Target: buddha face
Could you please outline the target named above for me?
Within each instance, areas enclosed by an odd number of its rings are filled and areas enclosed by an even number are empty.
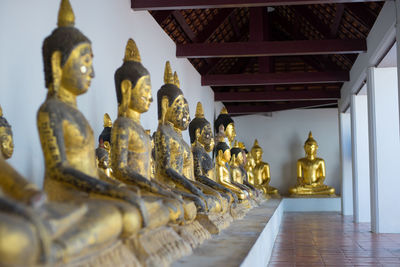
[[[247,164],[246,162],[247,167],[251,169],[255,167],[256,165],[254,158],[252,157],[250,153],[247,155]]]
[[[223,153],[223,158],[224,162],[229,162],[231,159],[231,153],[229,149],[226,149]]]
[[[184,95],[179,95],[174,101],[171,106],[167,109],[166,119],[174,125],[174,127],[180,130],[186,130],[188,127],[190,120],[189,109],[187,101],[183,96]]]
[[[233,123],[232,123],[228,124],[228,125],[225,130],[225,134],[229,141],[232,142],[233,142],[236,136],[235,128]]]
[[[66,89],[75,95],[79,95],[85,93],[88,89],[90,85],[91,80],[94,76],[94,71],[92,66],[92,62],[93,56],[91,46],[89,43],[83,43],[76,46],[69,56],[67,60],[62,68],[62,74],[60,82],[61,87]]]
[[[263,152],[261,148],[254,148],[256,149],[252,149],[251,153],[253,158],[254,158],[254,160],[258,162],[259,161],[261,161]]]
[[[214,146],[214,140],[211,127],[210,124],[206,124],[201,131],[201,133],[198,141],[202,144],[207,152],[211,152],[213,150]]]
[[[7,159],[11,157],[13,153],[14,147],[12,135],[11,135],[4,131],[4,132],[0,128],[0,132],[3,132],[0,136],[0,141],[1,151],[4,158]]]
[[[318,148],[318,145],[316,143],[312,142],[307,142],[304,146],[304,148],[306,155],[311,155],[315,156]]]
[[[244,164],[244,158],[242,153],[238,153],[236,156],[236,162],[239,166],[240,165]]]
[[[151,102],[153,102],[152,94],[151,89],[151,84],[150,77],[149,75],[145,75],[138,80],[134,88],[132,88],[131,95],[130,104],[130,108],[140,113],[142,113],[147,112],[150,106]]]

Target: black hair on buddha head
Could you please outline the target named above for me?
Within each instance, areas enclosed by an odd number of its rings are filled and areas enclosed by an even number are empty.
[[[221,124],[223,125],[225,130],[230,123],[234,123],[233,119],[231,117],[227,112],[226,108],[223,108],[221,111],[221,112],[217,118],[214,123],[214,128],[217,134],[218,132],[219,134],[219,127]]]
[[[237,148],[235,147],[231,149],[231,153],[232,157],[233,155],[237,156],[240,152],[241,154],[243,150],[241,148]]]
[[[191,143],[195,142],[196,138],[196,130],[199,129],[201,130],[206,126],[211,124],[204,118],[198,118],[196,117],[190,122],[189,127],[189,131],[190,141]]]
[[[218,142],[214,149],[215,156],[216,155],[218,155],[218,153],[220,150],[224,153],[227,150],[229,150],[229,146],[224,142]]]
[[[114,76],[117,99],[119,105],[122,101],[122,97],[121,86],[122,81],[127,80],[131,81],[132,85],[132,87],[135,87],[139,79],[144,76],[149,75],[149,73],[147,69],[141,64],[141,62],[132,61],[128,61],[123,63],[121,67],[117,69]]]
[[[162,100],[164,96],[167,97],[168,101],[168,105],[171,106],[175,100],[177,98],[181,95],[183,95],[183,92],[176,85],[172,84],[165,84],[158,90],[157,95],[158,117],[158,119],[161,119],[162,115]]]
[[[107,141],[108,142],[111,144],[111,132],[112,128],[110,127],[105,127],[101,133],[98,139],[99,143],[103,143]]]

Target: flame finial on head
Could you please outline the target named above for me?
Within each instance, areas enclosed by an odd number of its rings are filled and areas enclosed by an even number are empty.
[[[105,113],[103,117],[103,127],[110,127],[111,129],[112,125],[112,121],[108,113]]]
[[[243,142],[239,142],[239,147],[244,150],[246,149],[246,148]]]
[[[202,102],[198,102],[196,108],[196,112],[195,117],[198,118],[204,118],[204,112],[203,107],[201,103]]]
[[[220,112],[220,114],[228,114],[228,112],[226,108],[227,107],[223,107]]]
[[[180,88],[180,83],[176,70],[174,73],[174,78],[173,76],[174,80],[174,84],[179,88]]]
[[[164,77],[164,83],[167,84],[174,84],[174,78],[172,72],[171,66],[169,61],[167,61],[165,66]]]
[[[128,61],[141,62],[141,59],[139,51],[136,44],[134,40],[130,38],[127,43],[125,52],[125,56],[123,61],[126,62]]]
[[[58,24],[57,22],[58,27],[73,27],[75,23],[75,16],[69,0],[62,0],[60,6],[58,16]]]
[[[310,130],[308,137],[308,138],[305,143],[313,143],[317,144],[316,140],[314,139],[311,131]]]
[[[257,148],[261,148],[259,145],[258,141],[256,138],[253,145],[253,149]]]
[[[240,148],[239,145],[239,143],[236,139],[233,146],[233,148]]]

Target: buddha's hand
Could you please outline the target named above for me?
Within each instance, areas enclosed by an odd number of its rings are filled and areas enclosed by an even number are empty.
[[[142,216],[143,226],[144,227],[148,226],[148,222],[149,220],[147,210],[144,203],[143,199],[140,196],[140,192],[139,190],[139,194],[134,192],[130,190],[126,187],[118,187],[120,188],[116,188],[121,199],[122,199],[128,202],[138,208]]]

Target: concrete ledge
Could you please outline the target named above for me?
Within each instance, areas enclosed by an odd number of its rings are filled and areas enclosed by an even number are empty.
[[[231,226],[218,235],[207,241],[194,251],[192,255],[183,258],[175,262],[172,266],[242,266],[246,267],[267,266],[270,258],[276,237],[278,233],[284,211],[281,199],[272,199],[265,202],[260,206],[249,211],[245,217],[241,220],[234,221]]]
[[[316,198],[286,198],[286,197],[282,199],[282,203],[285,212],[319,212],[323,211],[330,212],[341,212],[341,197],[330,197],[324,198],[320,197]]]

